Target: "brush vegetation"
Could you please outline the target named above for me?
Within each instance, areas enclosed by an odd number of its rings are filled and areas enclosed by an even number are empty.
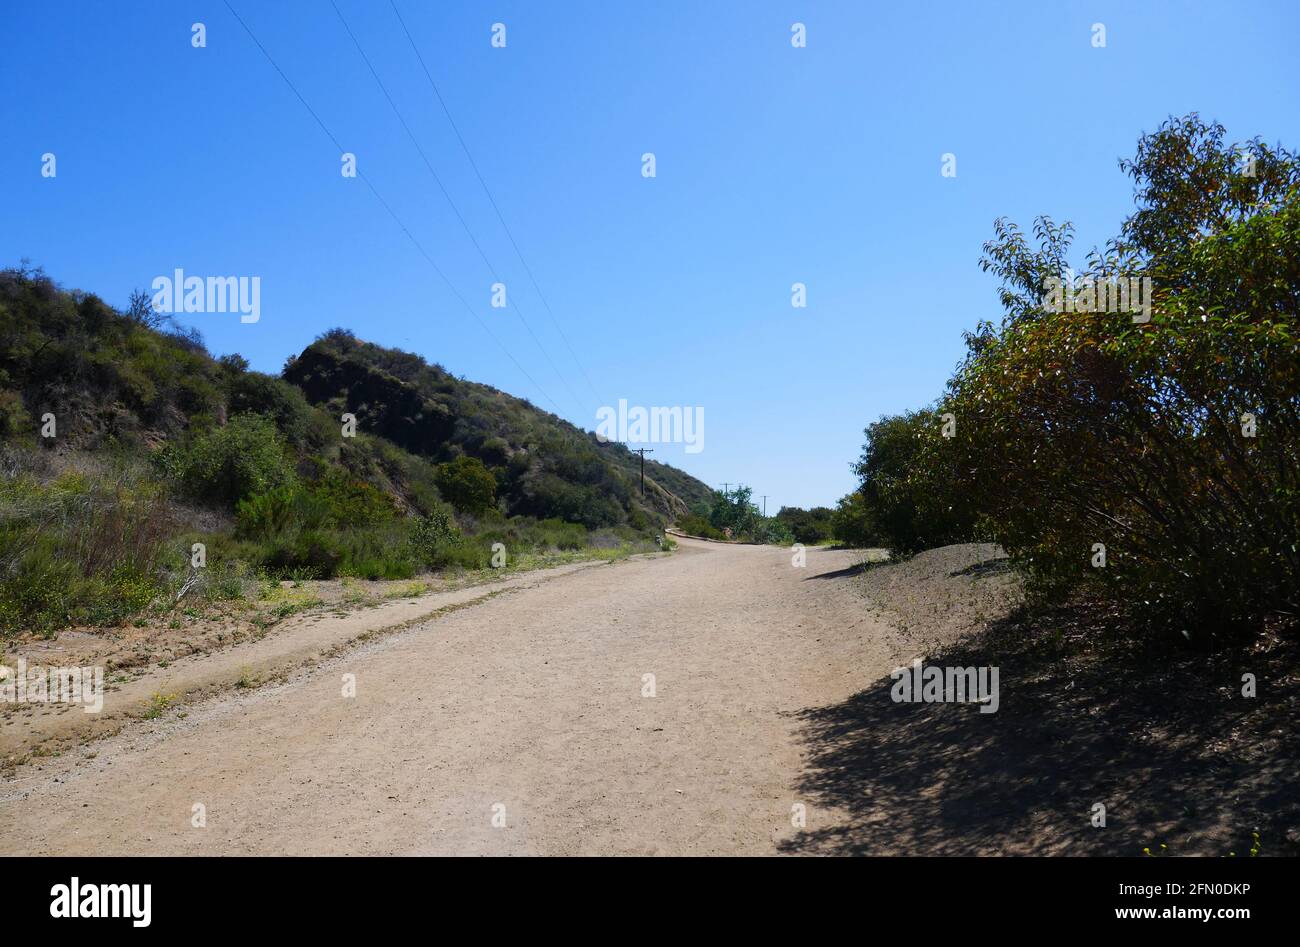
[[[198,334],[154,314],[141,293],[121,312],[92,294],[65,290],[28,265],[0,272],[0,634],[50,633],[71,625],[111,625],[242,595],[266,580],[334,578],[403,579],[434,570],[489,568],[494,542],[504,545],[507,566],[545,555],[655,550],[662,526],[712,494],[704,484],[665,464],[646,463],[646,497],[639,492],[639,457],[504,392],[458,378],[417,356],[364,342],[342,329],[329,331],[288,361],[279,377],[253,371],[239,355],[211,357]],[[343,414],[356,415],[356,435],[343,436]],[[196,566],[195,543],[203,546],[203,563]]]
[[[1134,159],[1120,162],[1135,186],[1136,209],[1106,246],[1090,252],[1076,274],[1086,281],[1145,275],[1154,281],[1154,316],[1144,323],[1127,312],[1061,312],[1043,303],[1046,280],[1066,277],[1073,229],[1043,216],[1034,223],[1032,242],[1013,222],[998,221],[981,263],[1001,281],[1002,316],[966,335],[967,354],[935,405],[872,423],[857,470],[862,487],[836,511],[839,536],[871,539],[903,553],[963,540],[984,539],[1000,543],[1025,573],[1036,599],[1055,603],[1083,593],[1113,600],[1152,627],[1166,626],[1193,640],[1229,639],[1275,618],[1294,624],[1300,608],[1300,160],[1279,145],[1225,142],[1223,127],[1192,116],[1172,119],[1139,141]],[[956,423],[944,437],[944,418]]]

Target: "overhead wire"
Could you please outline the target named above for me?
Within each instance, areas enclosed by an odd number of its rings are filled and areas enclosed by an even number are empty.
[[[520,372],[545,399],[559,412],[559,405],[532,376],[508,349],[458,290],[447,275],[397,214],[362,170],[357,168],[356,173],[435,272],[446,285],[453,295]],[[281,68],[244,20],[227,0],[223,0],[224,4],[298,100],[308,112],[325,135],[341,153],[347,151]]]
[[[390,0],[390,4],[438,102],[491,206],[546,312],[584,378],[593,395],[598,395],[589,375],[569,340],[539,284],[497,202],[481,172],[424,59],[394,0]]]
[[[412,130],[339,7],[335,0],[330,0],[332,7],[390,107],[409,138],[470,241],[495,281],[504,284],[497,270],[486,253]],[[516,315],[576,404],[580,407],[582,403],[528,322],[515,295],[512,305]]]

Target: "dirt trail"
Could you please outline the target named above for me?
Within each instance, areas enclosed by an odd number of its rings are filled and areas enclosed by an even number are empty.
[[[0,786],[0,854],[318,854],[361,853],[606,854],[768,854],[797,831],[790,821],[803,760],[795,711],[848,697],[911,656],[890,629],[870,618],[850,569],[865,555],[810,548],[806,568],[793,568],[789,550],[683,541],[676,555],[584,569],[421,622],[255,690],[224,694],[156,720],[129,725],[121,734],[20,770]],[[824,830],[842,817],[808,804],[807,827]],[[343,697],[344,675],[355,675],[356,697]],[[207,827],[193,827],[195,805],[202,805]],[[653,673],[655,697],[642,695]]]
[[[169,699],[191,701],[205,694],[240,685],[240,681],[265,682],[319,661],[360,641],[436,617],[440,613],[543,582],[604,563],[586,561],[492,578],[460,587],[394,599],[355,609],[328,610],[328,605],[278,623],[273,634],[246,639],[224,647],[191,653],[164,663],[129,668],[126,675],[114,669],[104,675],[108,684],[99,713],[85,713],[79,705],[64,703],[0,704],[0,761],[20,759],[29,752],[65,751],[90,737],[113,732],[148,712],[153,695],[166,695]],[[79,667],[100,666],[103,658],[70,640],[80,633],[66,632],[55,639],[26,641],[9,656],[9,664],[21,656],[31,665]]]

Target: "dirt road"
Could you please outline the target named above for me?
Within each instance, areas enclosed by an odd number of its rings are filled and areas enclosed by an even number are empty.
[[[803,759],[794,712],[852,695],[905,659],[891,630],[869,618],[849,568],[865,554],[811,548],[805,568],[793,568],[789,550],[683,541],[677,554],[576,571],[496,596],[346,652],[277,684],[221,695],[54,759],[23,767],[0,787],[0,854],[768,854],[800,830],[791,823]],[[808,829],[828,828],[841,814],[807,804]],[[355,696],[343,696],[347,681],[355,679]]]

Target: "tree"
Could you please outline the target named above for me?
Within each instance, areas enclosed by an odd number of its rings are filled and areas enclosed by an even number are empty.
[[[831,538],[831,523],[834,511],[826,507],[815,507],[809,510],[796,507],[787,507],[783,506],[774,518],[786,525],[795,541],[806,544],[816,544]]]
[[[462,454],[450,462],[439,465],[436,477],[436,484],[443,497],[459,511],[480,514],[494,507],[496,500],[496,480],[486,466],[478,459]]]
[[[860,499],[850,502],[861,506],[860,513],[851,506],[842,512],[842,526],[851,532],[850,515],[863,520],[863,531],[869,522],[871,532],[894,552],[904,554],[972,539],[975,534],[974,514],[966,495],[959,487],[952,444],[958,428],[939,411],[928,409],[882,418],[866,428],[863,452],[853,471],[861,478]]]
[[[134,289],[130,294],[125,314],[134,322],[142,326],[153,329],[160,329],[167,319],[166,315],[155,310],[152,303],[152,297],[144,291],[139,289]]]
[[[840,499],[830,519],[830,530],[832,537],[847,546],[862,548],[881,545],[882,541],[874,524],[863,493],[859,490],[851,493]]]
[[[1134,159],[1120,163],[1134,180],[1138,207],[1104,249],[1090,252],[1078,275],[1086,282],[1147,275],[1155,290],[1151,322],[1135,322],[1130,312],[1062,311],[1044,304],[1044,278],[1063,274],[1072,239],[1069,227],[1038,218],[1033,248],[1015,225],[1000,220],[981,264],[1001,278],[1004,315],[999,325],[985,322],[967,338],[968,352],[939,408],[957,416],[958,435],[949,446],[950,468],[998,541],[1026,567],[1040,593],[1058,597],[1083,584],[1096,585],[1169,621],[1188,634],[1248,626],[1273,609],[1296,615],[1300,602],[1300,384],[1300,164],[1292,153],[1259,142],[1225,145],[1223,128],[1192,115],[1170,120],[1139,141]]]
[[[714,492],[709,518],[711,525],[717,530],[729,530],[734,538],[751,532],[754,524],[759,515],[751,501],[752,491],[748,486],[739,485],[733,489]]]

